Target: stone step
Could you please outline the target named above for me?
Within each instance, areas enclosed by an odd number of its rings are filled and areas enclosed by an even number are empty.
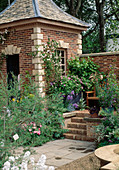
[[[84,123],[78,123],[72,122],[67,124],[67,128],[75,128],[82,129],[86,129],[86,124]]]
[[[86,111],[81,111],[77,113],[76,112],[76,117],[84,117],[82,118],[86,117],[90,117],[90,115],[89,111],[84,112]]]
[[[72,134],[68,133],[64,133],[65,138],[70,139],[76,140],[87,141],[94,141],[94,139],[93,138],[89,138],[84,135]]]
[[[81,123],[85,123],[86,121],[81,117],[73,117],[72,119],[71,117],[71,122]]]
[[[68,130],[68,133],[73,134],[84,135],[88,134],[86,132],[86,130],[82,129],[70,128],[66,129]]]

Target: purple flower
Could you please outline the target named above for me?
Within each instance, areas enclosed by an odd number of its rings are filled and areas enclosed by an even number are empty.
[[[53,84],[51,81],[50,83],[51,87]]]
[[[65,83],[64,86],[66,86]]]
[[[112,140],[110,140],[108,141],[112,143]]]
[[[72,95],[68,95],[67,98],[67,100],[72,100],[73,98],[73,96]]]
[[[71,93],[71,95],[74,95],[74,89]]]
[[[76,103],[75,103],[72,105],[76,108],[78,108],[78,104]]]
[[[65,95],[62,96],[65,97]]]
[[[69,80],[72,78],[68,77]]]

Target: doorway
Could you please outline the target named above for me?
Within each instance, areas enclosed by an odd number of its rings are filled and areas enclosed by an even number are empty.
[[[18,79],[19,71],[19,55],[17,54],[14,55],[8,55],[6,60],[7,64],[7,70],[8,80],[8,84],[9,86],[12,82],[12,85],[14,80],[13,75]]]

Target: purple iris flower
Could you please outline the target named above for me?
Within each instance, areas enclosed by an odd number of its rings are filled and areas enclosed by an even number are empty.
[[[72,95],[68,95],[67,98],[67,100],[72,100],[73,98],[73,96]]]
[[[76,108],[78,108],[78,104],[76,103],[75,103],[72,105]]]
[[[52,86],[53,84],[51,81],[50,85]]]
[[[72,90],[71,95],[74,95],[74,91],[73,92]]]

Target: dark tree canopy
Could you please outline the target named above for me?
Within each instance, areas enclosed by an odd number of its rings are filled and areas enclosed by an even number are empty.
[[[80,19],[91,24],[91,26],[87,32],[83,33],[83,51],[84,53],[93,52],[101,52],[105,51],[106,38],[105,33],[108,34],[115,31],[117,28],[118,30],[119,22],[119,0],[54,0],[55,3],[62,8],[67,12],[72,15],[75,16]]]
[[[4,10],[8,5],[8,0],[0,0],[0,12]],[[15,0],[10,0],[10,4],[11,3]]]

